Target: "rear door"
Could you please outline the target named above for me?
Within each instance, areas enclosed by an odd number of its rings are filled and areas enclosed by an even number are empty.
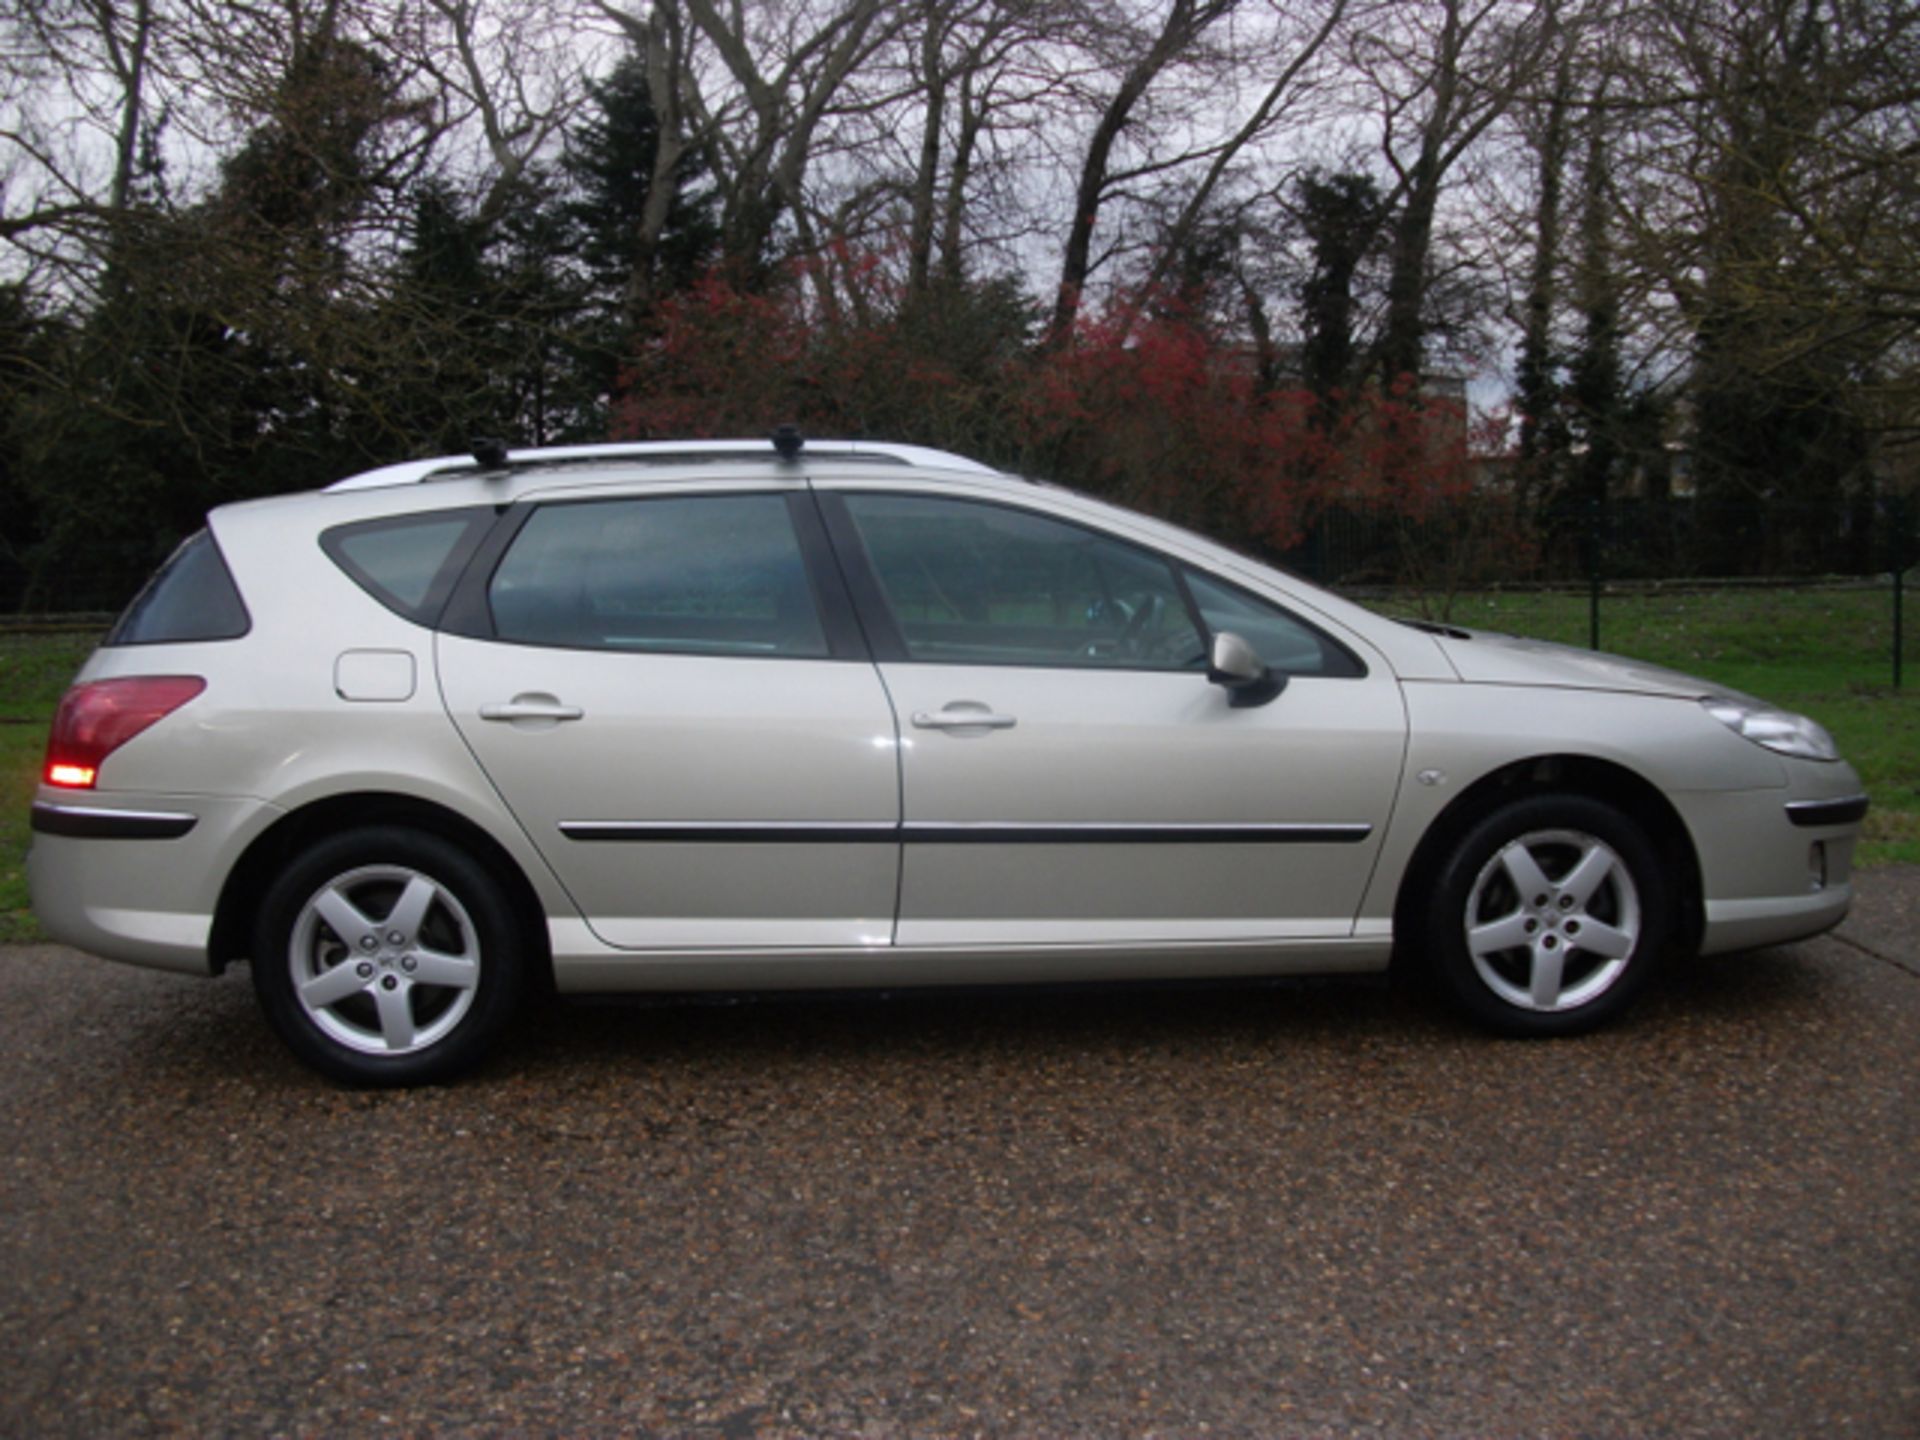
[[[491,780],[605,943],[625,948],[879,946],[890,942],[897,885],[898,788],[893,717],[830,563],[811,499],[800,487],[696,491],[525,503],[497,560],[483,556],[463,584],[437,646],[446,707]]]

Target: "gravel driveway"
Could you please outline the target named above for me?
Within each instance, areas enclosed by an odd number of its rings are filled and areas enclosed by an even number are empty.
[[[295,1068],[257,1019],[244,972],[210,984],[109,966],[50,946],[0,950],[0,1117],[8,1154],[0,1194],[0,1433],[948,1435],[1913,1435],[1920,1432],[1920,1011],[1919,870],[1868,873],[1856,917],[1834,938],[1682,968],[1627,1025],[1585,1040],[1533,1044],[1482,1039],[1427,1002],[1368,985],[804,1002],[724,1007],[564,1006],[534,1014],[486,1071],[455,1088],[404,1094],[345,1093]]]

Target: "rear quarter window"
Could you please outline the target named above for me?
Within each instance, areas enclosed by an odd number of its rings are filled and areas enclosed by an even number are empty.
[[[181,544],[122,613],[103,644],[109,646],[216,641],[239,638],[250,630],[250,618],[228,567],[210,532],[202,529]]]
[[[334,527],[321,535],[322,549],[354,582],[388,608],[412,622],[430,626],[436,623],[458,578],[493,519],[490,509],[465,509],[384,518]]]

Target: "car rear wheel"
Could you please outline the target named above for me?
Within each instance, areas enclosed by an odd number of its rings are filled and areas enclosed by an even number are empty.
[[[1449,992],[1474,1019],[1501,1033],[1526,1036],[1567,1035],[1602,1025],[1625,1009],[1651,977],[1671,934],[1672,900],[1656,851],[1639,826],[1610,807],[1583,796],[1535,796],[1505,805],[1474,825],[1442,869],[1430,903],[1428,927],[1437,969]]]
[[[329,837],[293,860],[268,891],[256,932],[252,968],[257,995],[272,1026],[303,1061],[334,1079],[361,1085],[407,1085],[445,1080],[477,1061],[512,1013],[524,981],[515,920],[491,875],[465,852],[437,837],[398,827],[373,827]]]

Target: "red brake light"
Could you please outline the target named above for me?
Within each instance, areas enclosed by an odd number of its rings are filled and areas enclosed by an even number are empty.
[[[68,788],[93,788],[100,765],[111,752],[206,689],[206,680],[195,676],[152,676],[111,679],[84,683],[70,688],[62,699],[50,732],[43,775],[47,784]]]

